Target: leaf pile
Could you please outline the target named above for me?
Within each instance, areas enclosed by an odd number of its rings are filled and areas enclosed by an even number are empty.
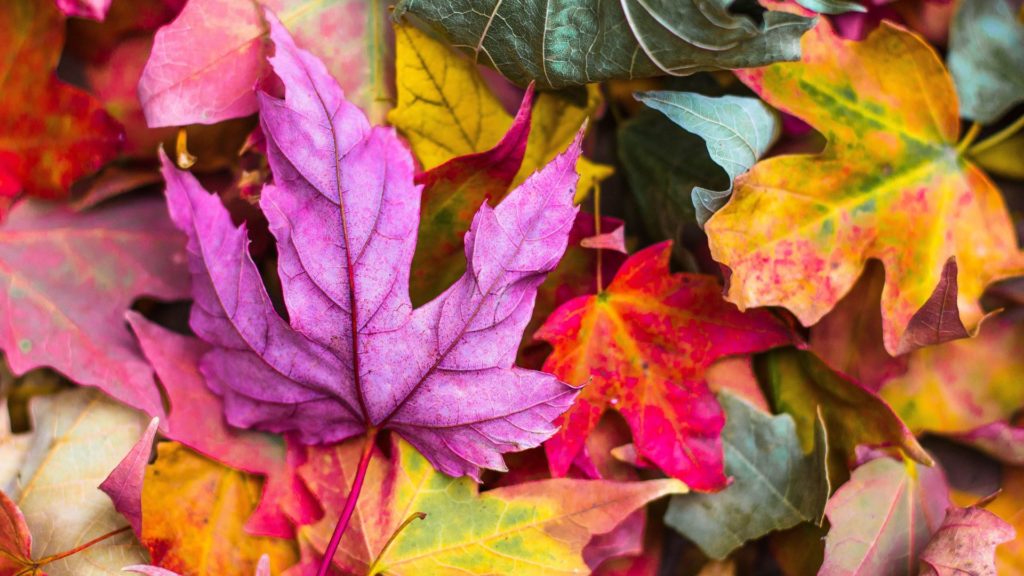
[[[0,10],[0,370],[0,576],[369,576],[762,574],[844,576],[1024,574],[1024,360],[1024,218],[1024,7],[1017,0],[400,0],[393,6],[374,0],[7,0]]]

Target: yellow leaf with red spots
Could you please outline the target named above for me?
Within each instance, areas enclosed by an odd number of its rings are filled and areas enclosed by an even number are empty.
[[[250,574],[254,572],[262,555],[268,554],[275,574],[296,562],[297,556],[294,541],[250,535],[242,527],[257,505],[261,490],[260,478],[224,466],[202,456],[175,442],[158,444],[158,458],[147,470],[143,486],[141,542],[149,549],[153,564],[189,576],[222,576],[228,574]]]
[[[742,309],[759,306],[785,306],[807,326],[817,322],[851,289],[870,258],[882,261],[886,278],[881,300],[885,348],[892,354],[969,335],[983,315],[978,299],[989,282],[1024,272],[1024,262],[1004,203],[991,181],[957,150],[959,127],[957,99],[952,80],[935,51],[919,36],[885,22],[863,42],[841,40],[824,20],[803,38],[803,60],[740,72],[741,79],[770,104],[811,124],[829,141],[821,154],[782,155],[763,161],[737,180],[733,199],[706,224],[713,258],[731,268],[728,298]]]

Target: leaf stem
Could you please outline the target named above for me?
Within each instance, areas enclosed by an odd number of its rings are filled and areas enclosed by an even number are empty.
[[[331,538],[316,576],[326,576],[334,556],[353,513],[365,479],[373,452],[374,444],[377,432],[377,428],[370,428],[366,437],[355,478],[346,500],[345,505]]]
[[[965,135],[956,148],[957,154],[962,155],[974,141],[980,133],[982,127],[978,122],[973,122]]]
[[[600,198],[601,192],[600,183],[595,181],[594,186],[593,202],[594,206],[595,232],[598,237],[601,233],[601,213]],[[598,247],[595,249],[596,255],[596,286],[598,295],[603,292],[602,248]]]
[[[421,512],[415,512],[406,519],[391,535],[380,551],[367,572],[367,576],[375,576],[375,569],[377,565],[384,556],[388,549],[396,539],[399,534],[410,524],[417,519],[421,520],[426,518],[428,514]]]
[[[91,547],[105,540],[130,530],[132,526],[125,526],[105,534],[64,552],[42,558],[34,563],[35,567],[39,567],[68,557]]]
[[[969,148],[968,153],[974,155],[981,153],[1000,144],[1014,135],[1024,129],[1024,115],[1023,115],[1015,121],[998,132],[975,145]]]

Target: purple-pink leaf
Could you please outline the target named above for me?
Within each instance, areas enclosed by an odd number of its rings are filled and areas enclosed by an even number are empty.
[[[371,127],[365,116],[347,100],[319,60],[297,48],[275,16],[267,14],[276,53],[269,61],[287,90],[284,101],[261,93],[259,110],[275,184],[266,186],[259,202],[277,242],[279,271],[289,322],[277,315],[248,252],[246,230],[235,228],[218,198],[204,191],[194,177],[163,160],[172,220],[187,234],[194,295],[191,325],[198,336],[213,346],[200,363],[209,386],[224,399],[229,424],[281,433],[295,432],[304,443],[335,443],[374,429],[398,431],[445,474],[479,476],[480,468],[505,469],[501,453],[537,446],[555,431],[552,421],[570,405],[577,391],[550,375],[514,367],[516,350],[532,311],[537,287],[561,259],[577,210],[572,203],[580,141],[509,194],[497,207],[481,206],[465,239],[468,271],[438,298],[413,311],[408,292],[410,263],[414,253],[421,191],[413,182],[413,160],[391,128]]]
[[[960,443],[968,445],[1003,463],[1015,466],[1024,466],[1024,428],[1016,426],[1004,421],[997,421],[979,427],[964,433],[949,435],[950,438]]]
[[[297,468],[303,461],[295,461],[300,451],[288,448],[279,438],[267,433],[231,428],[224,422],[222,400],[207,389],[199,370],[200,359],[211,348],[199,339],[173,333],[149,321],[137,313],[130,312],[128,318],[146,357],[165,386],[170,406],[168,416],[159,423],[161,434],[227,466],[265,477],[260,504],[246,524],[246,530],[255,534],[291,538],[295,534],[292,522],[307,523],[313,521],[320,511],[297,475]]]
[[[145,470],[153,447],[153,443],[160,419],[154,417],[138,441],[98,487],[110,497],[116,510],[129,521],[135,534],[141,537],[142,531],[142,492]]]
[[[998,545],[1014,540],[1016,533],[1015,529],[996,515],[981,508],[975,507],[964,508],[950,507],[947,511],[943,523],[920,555],[921,567],[920,576],[993,576],[997,574],[995,562],[995,550]]]
[[[267,75],[266,55],[271,49],[262,15],[262,5],[279,13],[304,47],[327,59],[333,75],[341,81],[348,96],[367,106],[380,105],[381,94],[386,94],[382,70],[387,53],[381,36],[387,32],[378,23],[387,21],[385,3],[358,0],[189,0],[177,18],[156,33],[151,53],[138,84],[139,99],[150,127],[178,126],[196,123],[209,124],[249,115],[257,111],[256,84]]]
[[[142,357],[123,319],[126,311],[137,297],[144,296],[172,299],[189,297],[188,279],[185,273],[184,238],[172,225],[161,202],[155,198],[117,202],[79,213],[63,207],[30,200],[16,205],[0,229],[0,347],[15,375],[43,366],[53,367],[78,384],[97,387],[116,399],[153,416],[163,416],[159,391],[153,380],[152,370]]]

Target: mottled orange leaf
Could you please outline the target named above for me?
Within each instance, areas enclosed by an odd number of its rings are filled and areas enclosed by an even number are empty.
[[[763,161],[737,180],[733,199],[706,226],[713,258],[732,269],[727,298],[742,308],[780,304],[794,312],[804,325],[815,324],[851,289],[870,257],[881,260],[887,278],[881,299],[884,344],[891,355],[969,334],[983,315],[977,300],[988,283],[1024,271],[1024,263],[1007,211],[997,189],[980,170],[962,157],[956,147],[959,130],[956,96],[951,78],[934,50],[917,35],[885,22],[863,42],[842,41],[824,19],[802,39],[803,60],[740,72],[741,79],[772,105],[809,123],[829,140],[821,155],[783,155]]]
[[[506,486],[480,493],[477,484],[468,478],[453,478],[435,471],[426,459],[406,442],[394,435],[389,458],[374,447],[362,494],[333,562],[339,574],[365,574],[453,576],[511,574],[518,576],[555,576],[588,573],[582,551],[593,535],[610,532],[635,510],[664,495],[687,491],[679,480],[665,479],[642,482],[618,482],[602,480],[547,479]],[[326,514],[319,523],[300,529],[300,541],[317,552],[324,550],[353,480],[360,455],[360,442],[352,441],[336,446],[310,449],[310,457],[301,472],[311,490],[322,500]],[[401,525],[417,513],[426,514],[398,531]]]
[[[298,555],[293,542],[281,539],[253,536],[243,531],[243,526],[258,503],[261,488],[258,478],[213,462],[178,443],[167,442],[157,445],[157,461],[148,467],[143,487],[142,506],[142,542],[148,549],[155,565],[190,576],[217,576],[253,573],[262,555],[268,554],[276,571],[295,563]]]
[[[0,197],[10,198],[21,192],[31,195],[52,198],[67,197],[71,183],[98,168],[117,153],[122,133],[120,126],[105,112],[97,100],[84,91],[58,80],[55,71],[64,41],[64,18],[52,1],[26,0],[10,0],[0,4],[0,35],[6,47],[0,65],[0,93],[4,102],[0,107]]]
[[[668,273],[671,242],[665,242],[639,252],[625,262],[607,289],[597,294],[577,297],[556,310],[534,337],[550,342],[555,349],[543,367],[564,381],[585,386],[574,405],[560,419],[561,428],[545,445],[554,475],[563,476],[606,410],[618,410],[630,426],[639,455],[695,489],[712,490],[725,485],[720,434],[724,421],[723,413],[703,378],[705,369],[719,357],[758,351],[792,342],[788,327],[765,310],[743,314],[721,298],[721,286],[712,276]]]

